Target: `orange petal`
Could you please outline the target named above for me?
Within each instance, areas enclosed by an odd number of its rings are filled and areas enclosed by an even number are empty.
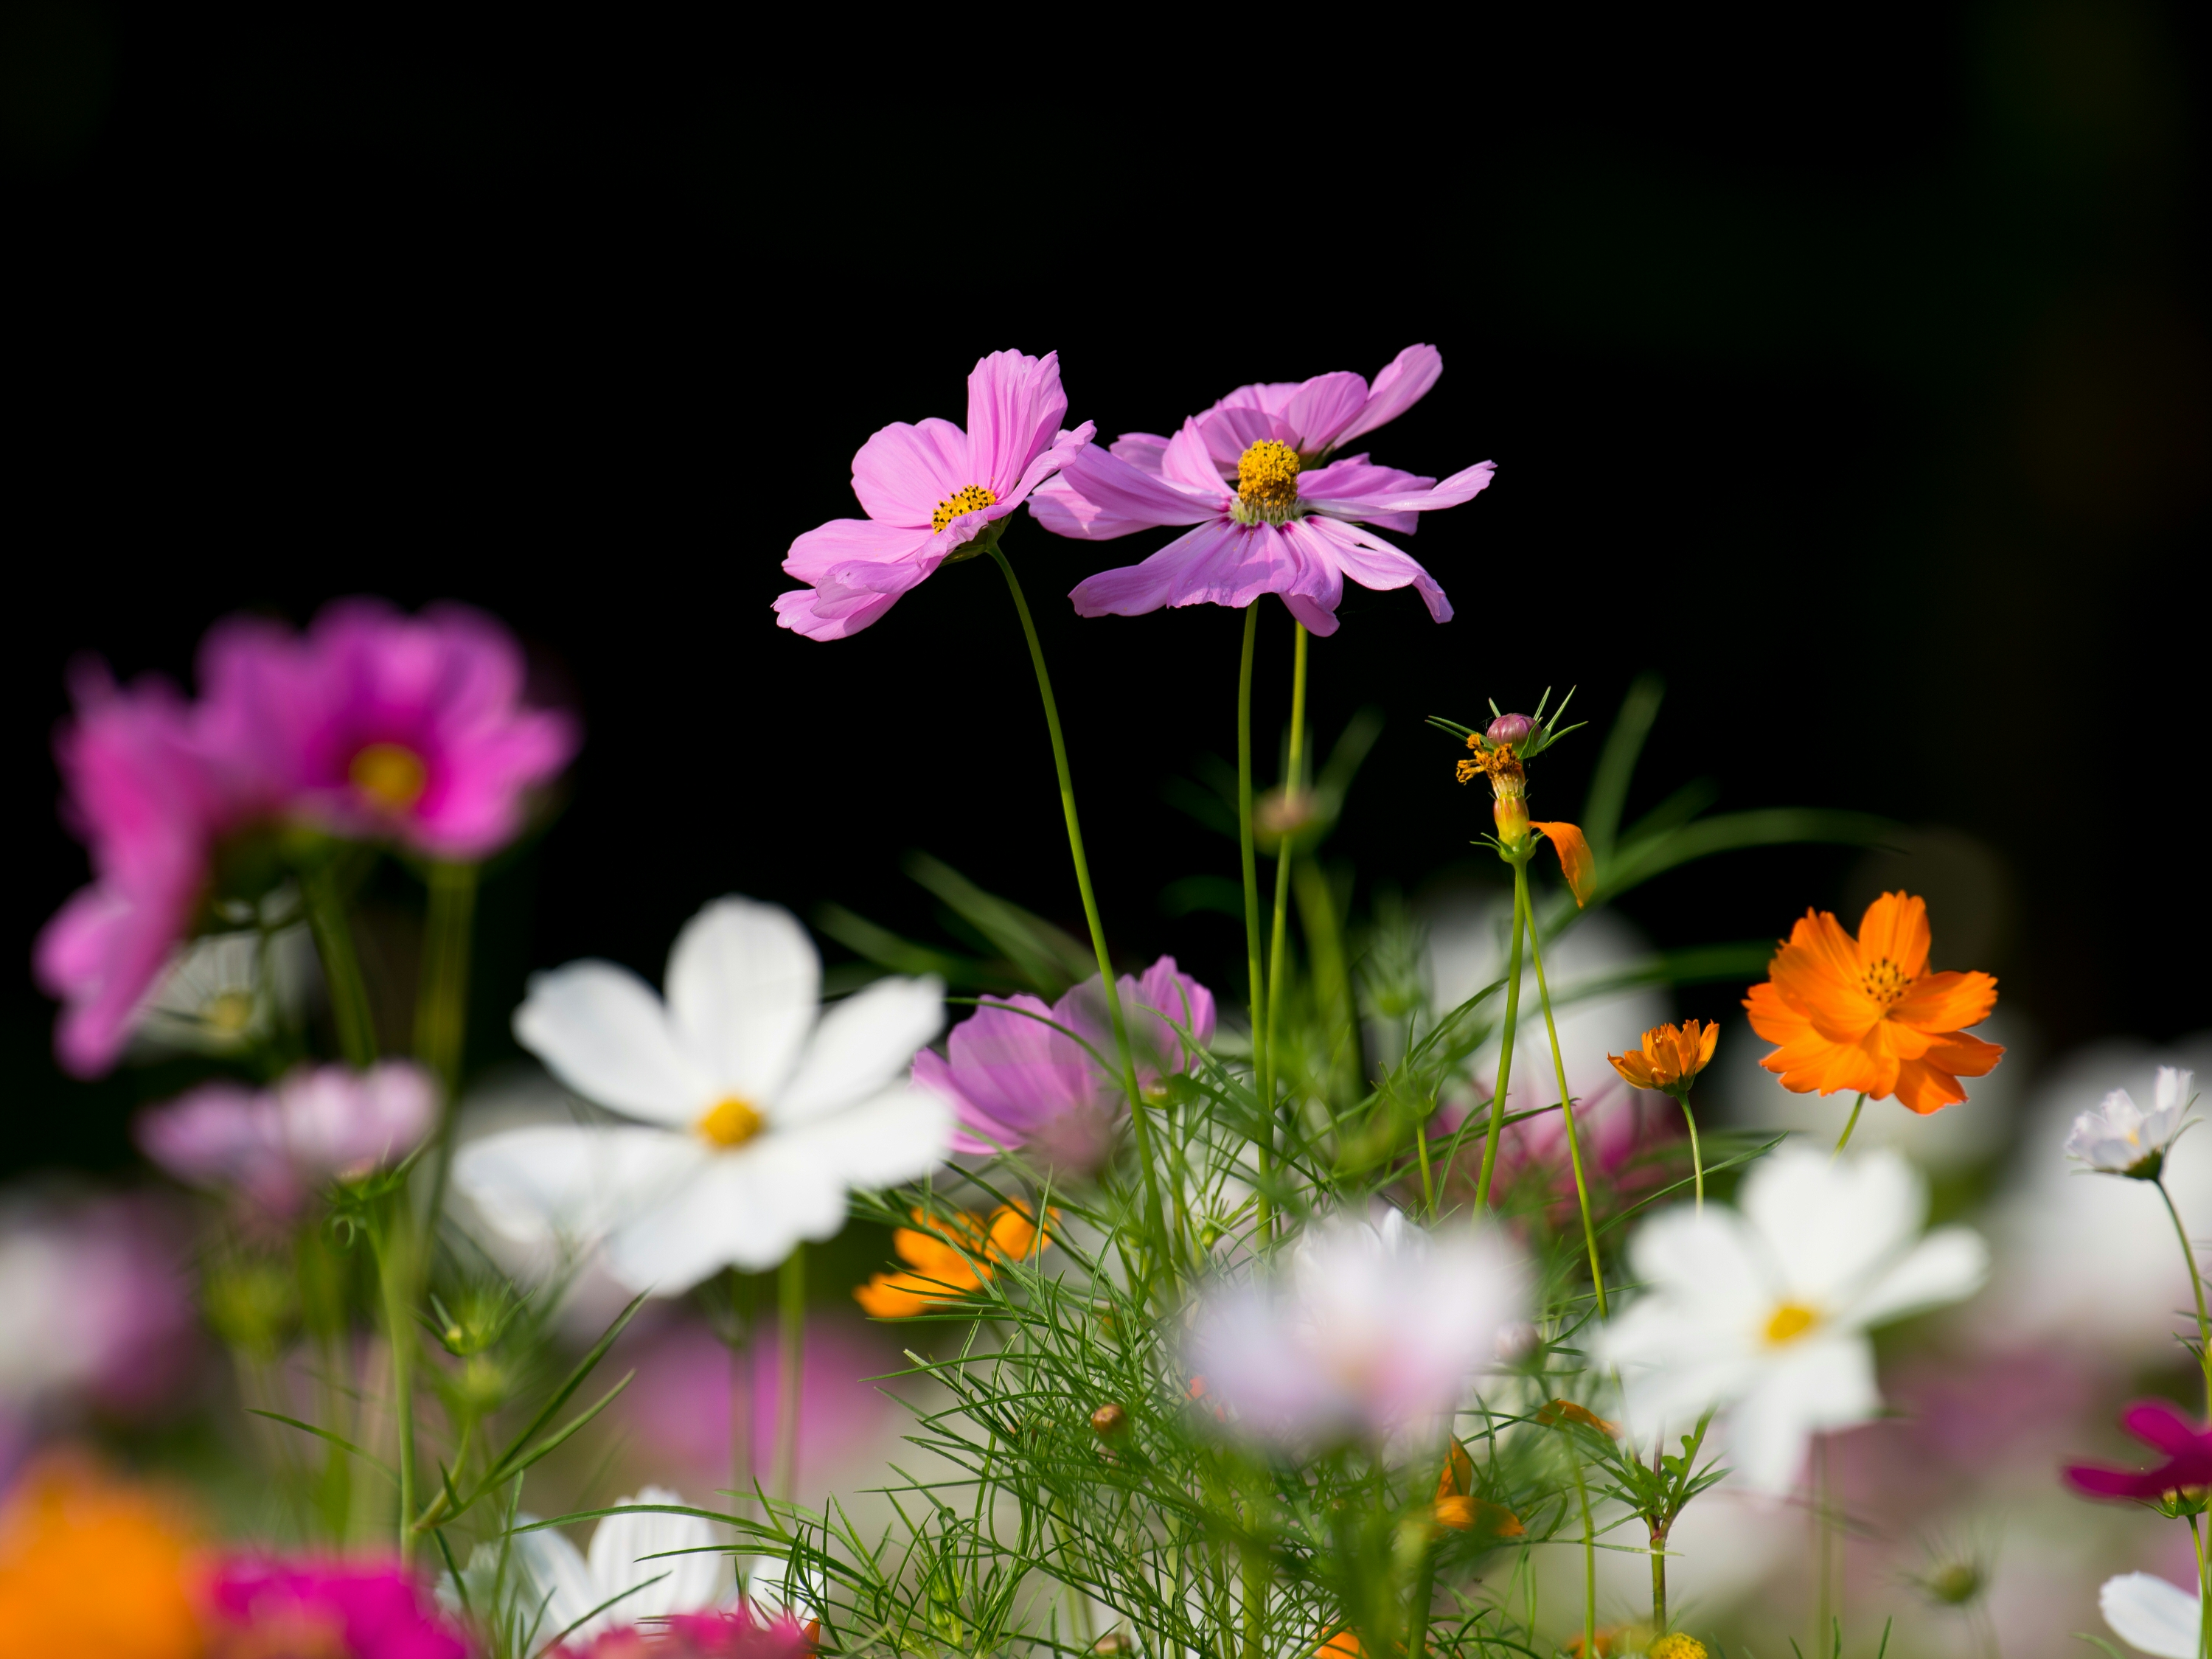
[[[1957,1078],[1925,1060],[1910,1060],[1900,1064],[1893,1091],[1897,1102],[1917,1115],[1929,1115],[1948,1105],[1965,1101],[1966,1094]]]
[[[866,1313],[879,1318],[905,1318],[926,1312],[944,1292],[925,1280],[908,1273],[891,1274],[878,1273],[866,1285],[856,1287],[852,1294]]]
[[[1981,1077],[1991,1070],[2005,1053],[2004,1048],[1964,1033],[1951,1033],[1933,1036],[1923,1058],[1929,1064],[1960,1077]]]
[[[1558,854],[1564,874],[1580,908],[1595,888],[1595,864],[1587,842],[1580,829],[1571,823],[1531,821],[1532,827],[1541,831]]]
[[[1812,1026],[1802,1012],[1790,1004],[1775,985],[1769,981],[1751,987],[1742,1004],[1747,1011],[1748,1022],[1757,1035],[1771,1042],[1789,1043],[1811,1035]]]
[[[1653,1074],[1647,1058],[1638,1049],[1619,1055],[1608,1055],[1609,1060],[1619,1075],[1632,1086],[1639,1089],[1649,1089],[1654,1086]]]
[[[1908,980],[1917,977],[1924,969],[1931,940],[1924,900],[1901,892],[1881,894],[1869,906],[1862,920],[1857,943],[1857,965],[1864,969],[1886,957]]]
[[[1030,1254],[1041,1231],[1026,1207],[1004,1204],[993,1212],[988,1231],[990,1254],[1006,1260],[1018,1260]]]
[[[1438,1501],[1455,1496],[1463,1497],[1471,1491],[1474,1470],[1471,1459],[1463,1444],[1455,1438],[1450,1444],[1450,1449],[1440,1475],[1437,1495]]]
[[[1951,1033],[1979,1023],[1991,1012],[1997,997],[1996,980],[1989,975],[1978,972],[1946,972],[1925,975],[1914,982],[1890,1011],[1889,1018],[1929,1033]]]
[[[1705,1023],[1697,1051],[1697,1069],[1701,1070],[1711,1062],[1716,1051],[1719,1029],[1717,1021]]]
[[[1475,1500],[1463,1494],[1453,1494],[1437,1498],[1434,1505],[1434,1517],[1439,1527],[1464,1531],[1473,1528],[1475,1518]]]

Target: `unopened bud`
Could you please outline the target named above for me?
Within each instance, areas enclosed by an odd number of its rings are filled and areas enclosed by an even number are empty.
[[[1484,736],[1492,746],[1510,745],[1517,748],[1525,744],[1536,729],[1534,722],[1527,716],[1516,713],[1497,716],[1489,725]]]
[[[1118,1403],[1109,1402],[1097,1409],[1091,1416],[1090,1422],[1094,1431],[1103,1438],[1113,1439],[1126,1431],[1127,1418],[1125,1408]]]

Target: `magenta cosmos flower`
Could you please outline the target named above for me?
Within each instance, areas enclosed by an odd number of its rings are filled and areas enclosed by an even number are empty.
[[[1442,589],[1416,562],[1367,526],[1412,534],[1420,513],[1460,505],[1484,489],[1495,471],[1487,461],[1438,481],[1372,464],[1365,453],[1334,459],[1339,447],[1398,416],[1425,393],[1443,371],[1441,356],[1431,345],[1409,346],[1370,384],[1356,374],[1334,373],[1304,381],[1242,386],[1171,436],[1127,433],[1108,450],[1085,449],[1032,498],[1031,512],[1049,531],[1080,539],[1109,539],[1158,526],[1194,526],[1138,565],[1105,571],[1080,583],[1070,595],[1079,615],[1135,615],[1164,607],[1210,603],[1242,608],[1265,592],[1279,593],[1301,623],[1317,635],[1333,634],[1345,579],[1378,591],[1413,586],[1438,623],[1453,615]]]
[[[136,1131],[140,1147],[162,1169],[185,1183],[231,1192],[275,1218],[296,1216],[312,1193],[330,1181],[354,1179],[399,1161],[428,1133],[436,1114],[437,1088],[427,1071],[407,1061],[385,1061],[361,1073],[340,1065],[297,1068],[271,1089],[255,1090],[231,1082],[212,1082],[142,1116]]]
[[[673,1615],[657,1626],[655,1637],[637,1627],[605,1632],[586,1647],[566,1646],[555,1650],[555,1659],[811,1659],[816,1650],[816,1631],[787,1613],[768,1614],[741,1607],[711,1613]]]
[[[987,1003],[951,1030],[944,1057],[927,1048],[915,1057],[913,1081],[952,1101],[960,1125],[952,1139],[956,1150],[977,1154],[1031,1145],[1051,1162],[1080,1169],[1102,1160],[1123,1103],[1111,1070],[1116,1053],[1098,975],[1092,975],[1050,1006],[1026,994]],[[1153,1089],[1164,1076],[1187,1071],[1213,1036],[1217,1012],[1211,991],[1179,969],[1173,957],[1163,957],[1139,979],[1122,975],[1118,981],[1140,1088]]]
[[[512,841],[525,825],[532,793],[551,781],[574,753],[580,736],[569,715],[524,703],[525,663],[519,645],[498,621],[469,608],[445,605],[410,618],[380,601],[352,599],[326,606],[304,637],[260,619],[235,618],[211,630],[201,653],[203,741],[218,763],[243,778],[271,811],[352,837],[396,840],[433,858],[479,860]]]
[[[397,1565],[340,1561],[281,1561],[246,1556],[220,1565],[208,1589],[210,1611],[219,1626],[215,1654],[312,1655],[328,1659],[467,1659],[468,1644],[439,1615],[418,1582]]]
[[[1070,432],[1060,428],[1067,410],[1055,351],[1039,359],[1006,349],[980,359],[969,376],[966,430],[940,418],[887,425],[872,436],[853,459],[853,486],[867,518],[832,520],[794,539],[782,568],[810,587],[781,594],[774,603],[780,626],[815,639],[842,639],[868,627],[948,559],[971,556],[997,540],[999,524],[1091,441],[1095,428],[1088,422]]]
[[[2163,1455],[2166,1461],[2158,1468],[2141,1472],[2116,1470],[2097,1465],[2071,1464],[2063,1470],[2068,1483],[2086,1495],[2154,1503],[2177,1489],[2212,1487],[2212,1428],[2200,1429],[2170,1402],[2148,1399],[2131,1405],[2121,1416],[2121,1426],[2131,1436]]]

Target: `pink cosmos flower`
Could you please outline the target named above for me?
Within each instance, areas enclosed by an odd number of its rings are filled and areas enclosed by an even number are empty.
[[[852,483],[867,518],[832,520],[794,539],[782,568],[810,587],[785,592],[774,602],[780,626],[817,640],[848,637],[878,620],[899,598],[951,558],[971,556],[997,539],[999,524],[1090,441],[1095,428],[1088,421],[1071,432],[1060,428],[1067,410],[1055,351],[1039,359],[1006,349],[980,359],[969,378],[968,428],[932,417],[915,426],[896,422],[876,432],[854,458]]]
[[[296,1068],[271,1089],[255,1090],[231,1082],[212,1082],[142,1116],[136,1128],[139,1146],[162,1169],[188,1184],[229,1190],[275,1219],[295,1217],[313,1191],[332,1179],[350,1180],[398,1162],[428,1133],[436,1115],[437,1089],[428,1072],[409,1061],[383,1061],[361,1073],[342,1065]]]
[[[325,606],[304,637],[258,618],[234,618],[211,629],[200,654],[202,745],[272,813],[307,820],[340,836],[395,839],[434,858],[478,860],[512,841],[525,825],[530,794],[553,780],[575,752],[580,733],[568,714],[524,703],[524,656],[511,635],[495,619],[469,608],[442,605],[411,618],[378,600],[351,599]]]
[[[952,1029],[945,1057],[925,1048],[914,1060],[913,1080],[952,1101],[962,1127],[953,1137],[955,1149],[977,1154],[1033,1144],[1052,1162],[1082,1169],[1102,1160],[1121,1107],[1118,1082],[1083,1045],[1054,1026],[1076,1033],[1111,1066],[1115,1049],[1099,977],[1095,975],[1068,991],[1051,1007],[1027,994],[987,1004]],[[1212,1038],[1217,1012],[1211,991],[1179,969],[1173,957],[1162,957],[1139,980],[1125,975],[1117,982],[1128,1025],[1140,1088],[1154,1089],[1164,1076],[1186,1071]]]
[[[57,757],[64,784],[64,820],[88,845],[94,880],[71,897],[42,929],[34,950],[35,971],[41,988],[65,1005],[54,1034],[57,1057],[71,1074],[88,1078],[108,1071],[124,1049],[139,1007],[179,940],[188,934],[206,885],[212,840],[239,815],[239,806],[194,745],[191,713],[173,687],[149,677],[123,690],[97,664],[82,664],[71,674],[76,714],[57,734]]]
[[[210,1610],[219,1624],[214,1655],[312,1654],[330,1659],[467,1659],[468,1644],[440,1616],[419,1583],[395,1563],[268,1559],[246,1556],[221,1563],[209,1587]]]
[[[604,1632],[586,1647],[565,1646],[555,1650],[555,1659],[811,1659],[815,1651],[814,1630],[787,1612],[768,1616],[741,1607],[703,1613],[672,1615],[666,1620],[659,1639],[652,1639],[640,1628],[629,1628]]]
[[[2087,1464],[2068,1465],[2063,1471],[2067,1482],[2085,1495],[2154,1503],[2178,1488],[2212,1486],[2212,1427],[2200,1428],[2168,1401],[2146,1399],[2129,1407],[2120,1418],[2121,1426],[2133,1437],[2163,1455],[2166,1461],[2157,1468],[2137,1473]]]
[[[1442,589],[1415,561],[1365,526],[1412,534],[1420,513],[1462,504],[1488,485],[1495,465],[1485,461],[1442,482],[1373,465],[1365,453],[1335,459],[1335,449],[1401,414],[1432,386],[1443,367],[1433,346],[1409,346],[1369,385],[1360,375],[1338,372],[1304,381],[1242,386],[1171,436],[1127,433],[1108,450],[1085,449],[1031,499],[1031,512],[1049,531],[1082,539],[1108,539],[1158,526],[1195,526],[1138,565],[1103,572],[1079,584],[1070,595],[1079,615],[1127,615],[1204,602],[1242,608],[1266,592],[1280,594],[1296,617],[1316,635],[1333,634],[1345,578],[1380,591],[1413,585],[1438,623],[1453,615]]]

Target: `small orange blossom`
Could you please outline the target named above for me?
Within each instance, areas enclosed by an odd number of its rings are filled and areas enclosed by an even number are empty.
[[[1640,1048],[1607,1057],[1618,1074],[1635,1088],[1668,1091],[1688,1085],[1712,1059],[1718,1037],[1718,1024],[1691,1019],[1680,1028],[1670,1023],[1644,1031]]]
[[[1040,1231],[1026,1207],[1003,1204],[986,1218],[970,1212],[947,1218],[931,1217],[919,1208],[911,1212],[916,1227],[894,1231],[893,1248],[912,1271],[878,1273],[853,1293],[866,1311],[879,1318],[904,1318],[921,1314],[979,1287],[994,1274],[994,1263],[1018,1259],[1039,1246]]]
[[[70,1656],[75,1659],[198,1659],[206,1646],[194,1599],[196,1569],[190,1532],[167,1505],[144,1491],[116,1482],[73,1462],[56,1460],[35,1466],[21,1478],[0,1516],[0,1650],[10,1654]]]

